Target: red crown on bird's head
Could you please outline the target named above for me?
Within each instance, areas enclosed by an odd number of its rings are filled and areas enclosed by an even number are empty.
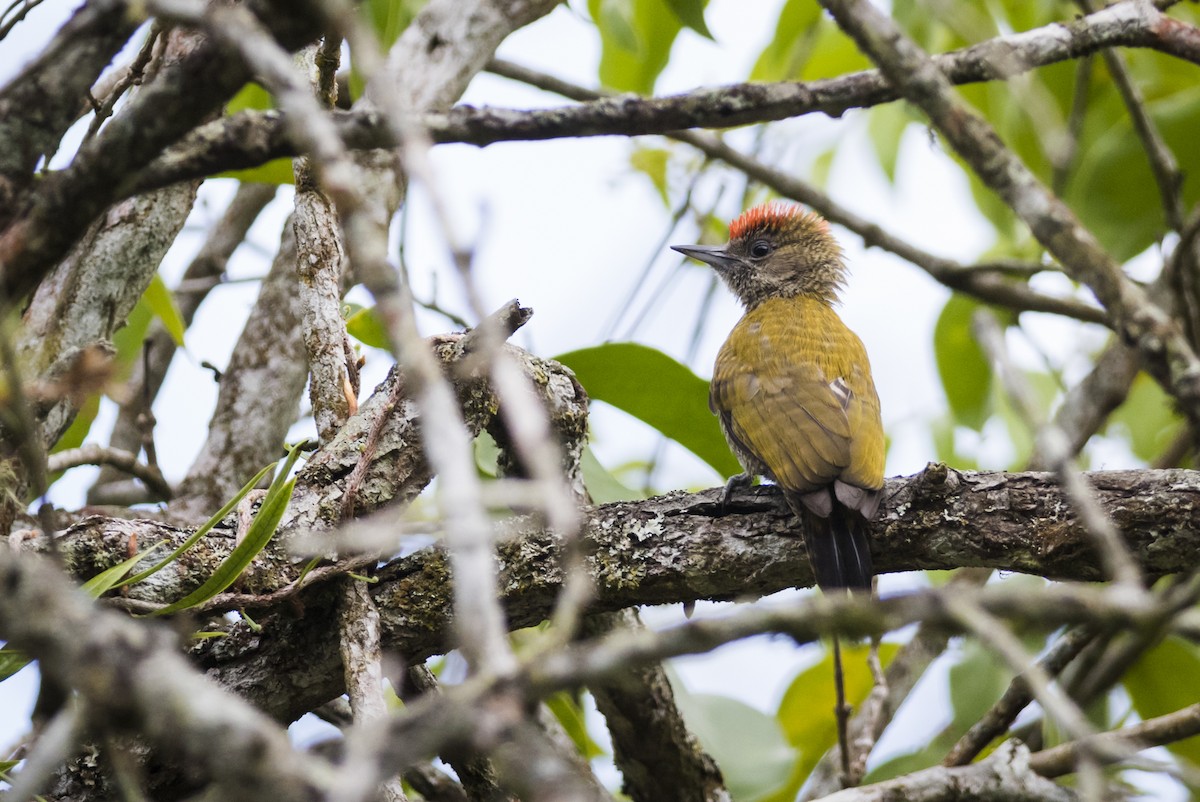
[[[752,232],[768,229],[778,229],[790,224],[794,225],[798,223],[809,226],[825,234],[829,234],[829,223],[815,212],[809,211],[798,205],[782,201],[772,201],[752,208],[745,211],[729,224],[730,239],[738,239]]]

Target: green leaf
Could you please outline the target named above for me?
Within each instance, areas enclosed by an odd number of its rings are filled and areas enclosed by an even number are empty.
[[[775,792],[789,782],[797,753],[788,743],[778,722],[772,717],[736,699],[718,695],[681,693],[677,687],[676,698],[689,728],[720,767],[726,785],[735,802],[746,802],[759,799]]]
[[[184,348],[185,325],[180,311],[173,294],[167,287],[160,275],[156,273],[152,278],[143,296],[151,310],[159,319],[177,347]]]
[[[691,370],[660,351],[635,343],[609,343],[560,355],[556,359],[574,372],[592,399],[606,402],[636,417],[691,451],[711,466],[723,477],[741,473],[741,467],[728,448],[717,422],[708,407],[708,382],[696,376]]]
[[[847,35],[829,18],[819,17],[815,29],[811,57],[806,60],[798,78],[803,81],[809,81],[840,76],[869,68],[871,64],[867,56],[862,53],[852,39]]]
[[[116,330],[111,337],[116,351],[115,361],[117,369],[113,381],[121,382],[129,379],[142,351],[144,341],[154,314],[144,294],[143,294],[128,315],[124,326]]]
[[[995,654],[972,639],[962,643],[962,657],[949,671],[950,695],[954,726],[963,732],[985,715],[1007,688],[1012,679],[1012,673],[996,658]]]
[[[384,49],[390,49],[395,42],[427,2],[427,0],[369,0],[361,4],[361,11],[366,17]],[[362,96],[366,81],[355,65],[355,52],[350,52],[350,72],[349,85],[350,101],[356,101]]]
[[[991,366],[971,330],[971,317],[981,305],[965,295],[953,294],[947,302],[938,318],[934,332],[934,349],[938,370],[951,411],[958,423],[979,430],[988,417],[992,375]]]
[[[774,37],[758,58],[750,74],[750,81],[773,82],[796,79],[811,56],[814,35],[821,18],[821,7],[811,0],[787,0],[782,9],[776,24]]]
[[[639,500],[645,498],[645,495],[628,487],[619,480],[598,461],[590,447],[584,449],[581,461],[581,468],[584,484],[593,503],[600,504],[621,501]]]
[[[1109,434],[1114,428],[1126,431],[1131,449],[1140,460],[1151,462],[1163,452],[1182,430],[1184,422],[1181,416],[1176,412],[1170,399],[1155,381],[1145,373],[1139,373],[1132,384],[1125,401],[1108,419]]]
[[[390,342],[386,328],[375,313],[373,307],[360,308],[350,314],[346,320],[347,333],[366,345],[385,350],[390,349]]]
[[[667,180],[667,169],[670,153],[667,149],[641,146],[635,146],[630,158],[631,165],[637,170],[647,175],[657,190],[664,205],[670,205]]]
[[[83,443],[90,431],[91,426],[98,413],[100,404],[100,394],[90,395],[80,408],[70,426],[59,439],[52,449],[50,453],[54,453],[78,447]]]
[[[1164,211],[1142,142],[1106,70],[1100,69],[1095,72],[1075,169],[1063,196],[1107,250],[1122,262],[1152,246],[1166,231]],[[1194,148],[1195,132],[1200,126],[1200,87],[1178,68],[1178,60],[1164,54],[1131,52],[1123,54],[1134,81],[1144,95],[1146,109],[1178,163],[1182,176],[1200,175],[1200,149]],[[1192,208],[1200,199],[1200,182],[1186,179],[1181,188],[1184,209]]]
[[[602,45],[599,78],[603,86],[619,91],[651,94],[658,76],[667,63],[672,45],[682,27],[681,21],[664,0],[588,0],[589,12],[600,33]]]
[[[214,177],[233,178],[248,183],[262,183],[276,185],[285,185],[294,183],[293,165],[291,158],[281,158],[250,168],[220,172]],[[265,88],[253,81],[245,85],[226,106],[225,115],[229,116],[245,111],[264,111],[274,108],[273,98]]]
[[[215,526],[228,515],[241,500],[275,467],[277,463],[272,463],[262,469],[248,482],[214,515],[210,518],[194,532],[179,546],[161,561],[150,568],[135,575],[119,583],[119,586],[135,584],[144,580],[171,563],[208,533]]]
[[[937,734],[924,746],[886,761],[872,769],[864,780],[865,784],[879,782],[937,765],[962,734],[990,708],[1008,686],[1012,676],[994,656],[975,641],[968,641],[963,644],[960,660],[950,669],[950,692],[953,712],[950,724]]]
[[[588,760],[606,754],[605,750],[592,739],[587,729],[583,710],[574,697],[566,691],[560,691],[543,700],[547,707],[559,722],[567,734],[572,740],[581,756]]]
[[[492,436],[487,431],[482,431],[474,440],[473,449],[476,466],[480,474],[489,478],[495,478],[500,474],[499,464],[500,448]]]
[[[22,652],[8,648],[0,648],[0,683],[14,675],[31,662],[33,661]]]
[[[1200,679],[1200,651],[1196,646],[1172,635],[1147,651],[1124,677],[1122,681],[1139,716],[1144,720],[1171,713],[1197,702],[1196,684]],[[1200,735],[1166,744],[1168,750],[1200,767]]]
[[[368,0],[362,6],[384,49],[391,47],[425,4],[426,0]]]
[[[798,750],[799,757],[793,771],[792,780],[795,785],[788,798],[792,799],[823,755],[836,744],[837,736],[835,711],[836,697],[832,651],[828,650],[821,660],[798,674],[789,685],[780,703],[776,717],[789,743]],[[856,708],[865,700],[873,684],[868,664],[869,646],[862,644],[843,644],[841,650],[847,702]],[[899,647],[896,643],[882,643],[880,647],[880,659],[885,666],[890,663]]]
[[[146,559],[152,553],[168,541],[163,540],[147,549],[138,553],[116,565],[105,570],[88,580],[82,585],[82,589],[95,600],[121,583],[126,574],[140,562]]]
[[[269,184],[278,186],[294,184],[294,172],[293,163],[290,158],[279,158],[255,167],[217,173],[214,177],[236,179],[245,183],[256,183]]]
[[[688,28],[711,40],[713,37],[704,20],[704,10],[708,0],[666,0],[667,5],[681,23]]]
[[[288,479],[291,468],[298,458],[304,441],[292,447],[278,472],[244,538],[222,562],[211,577],[198,588],[183,598],[156,611],[152,615],[157,616],[169,614],[195,606],[213,597],[233,584],[268,543],[285,511],[294,487],[295,479]]]
[[[227,116],[242,111],[264,111],[274,108],[274,103],[270,92],[261,85],[255,82],[249,82],[227,103],[225,112]]]
[[[834,159],[837,153],[837,147],[836,144],[819,153],[813,161],[810,170],[810,178],[813,183],[819,187],[824,188],[828,188],[828,181]]]

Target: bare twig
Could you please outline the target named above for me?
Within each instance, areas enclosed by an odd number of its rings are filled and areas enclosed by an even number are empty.
[[[1019,675],[1012,682],[1001,697],[982,719],[971,726],[950,751],[943,760],[943,765],[950,766],[965,765],[973,760],[992,740],[1002,734],[1015,719],[1019,713],[1033,701],[1034,697],[1025,679]],[[1037,663],[1048,676],[1056,676],[1094,639],[1094,631],[1087,628],[1077,628],[1064,633],[1049,651]]]
[[[665,134],[695,127],[720,128],[771,121],[819,112],[838,117],[851,108],[864,108],[896,100],[899,95],[879,72],[869,71],[811,83],[739,84],[662,98],[647,99],[624,96],[563,108],[534,110],[457,108],[446,114],[425,115],[424,122],[435,142],[467,142],[475,144],[584,136]],[[1194,27],[1143,8],[1138,0],[1124,0],[1079,20],[997,38],[935,59],[953,83],[1003,79],[1009,75],[1113,46],[1150,47],[1200,61],[1193,45]],[[278,114],[249,112],[205,126],[143,171],[136,189],[158,186],[192,176],[210,174],[218,170],[253,166],[278,157],[296,155],[296,146],[286,137],[285,122]],[[392,146],[396,142],[385,117],[376,110],[363,109],[334,116],[347,147],[358,149]]]
[[[901,798],[907,802],[952,802],[959,799],[1002,799],[1008,802],[1074,802],[1077,798],[1072,792],[1040,776],[1031,769],[1031,755],[1025,746],[1006,743],[986,759],[976,764],[956,768],[936,767],[912,773],[899,778],[857,788],[848,789],[823,798],[831,802],[883,802]]]
[[[108,465],[130,474],[145,483],[158,500],[170,500],[174,492],[157,467],[139,462],[136,455],[130,452],[97,444],[86,444],[81,447],[55,453],[48,458],[48,469],[51,474],[83,465]]]
[[[1200,734],[1200,704],[1198,704],[1118,730],[1095,735],[1083,742],[1071,742],[1032,754],[1030,761],[1031,767],[1041,775],[1049,777],[1060,776],[1071,772],[1081,752],[1087,750],[1099,755],[1111,756],[1109,760],[1117,760],[1133,751],[1146,749],[1152,746],[1171,743]]]
[[[924,270],[933,278],[947,286],[985,301],[1021,310],[1054,313],[1090,322],[1107,323],[1104,310],[1074,299],[1047,296],[1033,290],[1024,282],[1007,278],[1006,274],[1030,274],[1045,267],[1023,263],[997,265],[995,271],[987,265],[967,266],[924,250],[886,231],[882,227],[835,201],[827,194],[789,172],[776,169],[730,146],[718,137],[701,132],[682,131],[669,134],[672,139],[691,145],[712,158],[721,160],[786,197],[805,203],[832,222],[845,227],[862,238],[865,245],[877,247],[895,254]],[[509,62],[494,60],[488,69],[494,73],[582,100],[603,97],[599,93]]]

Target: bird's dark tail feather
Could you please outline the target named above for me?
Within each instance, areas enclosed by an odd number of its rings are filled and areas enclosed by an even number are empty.
[[[867,521],[856,511],[848,509],[835,499],[829,518],[818,516],[802,504],[797,504],[804,528],[805,541],[817,584],[823,590],[846,588],[854,590],[871,590],[873,570],[866,532]]]

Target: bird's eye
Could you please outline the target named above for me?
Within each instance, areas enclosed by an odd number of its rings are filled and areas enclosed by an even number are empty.
[[[758,240],[753,243],[750,248],[750,255],[755,258],[763,258],[772,252],[772,246],[767,240]]]

